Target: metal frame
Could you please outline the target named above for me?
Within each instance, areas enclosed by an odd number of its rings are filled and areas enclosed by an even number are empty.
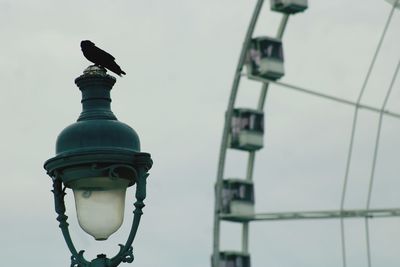
[[[381,113],[381,109],[371,106],[352,101],[346,99],[333,96],[326,94],[320,93],[316,91],[298,86],[282,82],[255,76],[249,76],[248,78],[252,80],[259,81],[265,83],[271,83],[285,88],[290,89],[301,92],[307,94],[323,98],[340,103],[356,107],[370,111],[378,113]],[[385,115],[397,118],[400,118],[400,114],[385,109],[383,112]]]
[[[259,213],[251,215],[227,214],[222,214],[219,208],[219,201],[221,201],[221,190],[225,164],[226,155],[228,147],[227,141],[229,136],[229,130],[230,122],[240,82],[240,77],[247,75],[241,72],[245,61],[245,56],[261,9],[263,4],[263,0],[258,0],[255,7],[245,38],[234,78],[225,118],[225,123],[223,131],[219,157],[215,195],[214,223],[213,240],[213,267],[219,267],[219,257],[220,225],[221,220],[237,222],[242,224],[242,253],[248,253],[249,222],[254,221],[285,220],[324,219],[341,219],[341,224],[345,218],[363,218],[366,220],[370,218],[400,217],[400,208],[376,209],[352,210],[343,210],[345,209],[326,211],[286,212],[264,213]],[[304,88],[260,77],[257,77],[247,74],[249,79],[259,81],[263,83],[257,107],[257,110],[263,110],[269,85],[271,83],[291,89],[337,102],[353,106],[385,115],[400,118],[400,114],[388,111],[384,107],[381,109],[347,100],[337,97],[324,94]],[[255,155],[255,151],[248,153],[246,180],[251,181],[253,175]],[[277,34],[277,38],[282,39],[290,14],[285,14],[282,18]],[[386,0],[394,5],[393,9],[399,5],[400,0]],[[344,253],[344,266],[346,266]]]
[[[245,64],[247,52],[254,30],[257,21],[264,2],[263,0],[258,0],[254,9],[243,44],[236,69],[227,108],[220,149],[215,191],[213,234],[213,246],[212,267],[219,267],[220,226],[220,207],[222,184],[224,173],[225,162],[227,150],[229,146],[228,141],[231,120],[236,99],[240,83],[242,69]],[[245,222],[242,229],[242,252],[248,253],[249,224]],[[246,180],[252,180],[254,165],[255,152],[249,152]],[[257,110],[262,111],[264,106],[266,96],[268,88],[268,83],[264,83],[261,89]],[[282,37],[288,21],[289,13],[282,16],[276,38],[282,39]]]
[[[321,219],[353,218],[375,218],[396,217],[400,217],[400,208],[390,208],[388,209],[381,209],[347,210],[317,211],[293,212],[285,212],[263,213],[259,213],[251,215],[229,214],[221,214],[220,217],[222,220],[231,221],[241,221],[245,220],[250,221],[266,221],[289,220]]]

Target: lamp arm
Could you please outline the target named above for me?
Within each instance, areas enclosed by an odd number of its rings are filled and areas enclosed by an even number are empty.
[[[117,255],[110,259],[109,264],[110,267],[114,267],[118,266],[121,262],[125,262],[132,263],[134,258],[132,244],[135,238],[140,221],[141,217],[143,213],[142,210],[145,205],[143,201],[146,197],[146,179],[149,175],[145,169],[141,168],[138,173],[138,178],[136,184],[136,194],[135,192],[136,202],[134,203],[135,209],[133,212],[134,216],[130,232],[128,239],[124,245],[120,244],[120,250]]]
[[[62,181],[56,174],[53,180],[53,189],[52,191],[54,195],[55,207],[56,213],[58,214],[57,219],[59,222],[59,226],[69,249],[72,254],[71,259],[71,267],[87,267],[90,263],[84,259],[83,255],[84,251],[82,250],[78,253],[74,246],[69,232],[67,220],[68,216],[65,215],[66,208],[65,207],[64,197],[66,194],[64,189],[66,188],[62,189]]]

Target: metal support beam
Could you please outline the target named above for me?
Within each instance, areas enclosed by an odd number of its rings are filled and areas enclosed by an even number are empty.
[[[390,208],[388,209],[352,210],[345,210],[319,211],[297,212],[285,212],[263,213],[258,213],[251,215],[229,214],[223,214],[219,216],[222,220],[238,222],[251,221],[267,221],[290,220],[320,219],[327,219],[350,218],[373,218],[396,217],[400,217],[400,208]]]
[[[227,108],[220,149],[216,183],[215,190],[214,212],[213,227],[213,246],[212,267],[219,267],[220,265],[219,253],[220,239],[220,206],[222,187],[226,156],[228,145],[228,139],[231,120],[233,114],[233,110],[236,99],[241,77],[242,68],[245,63],[247,51],[262,7],[265,0],[257,0],[257,2],[253,12],[242,47],[241,53],[238,62],[235,73]]]
[[[251,181],[253,178],[253,172],[254,168],[256,151],[250,151],[248,157],[248,162],[247,167],[246,180]],[[257,110],[263,111],[268,90],[269,83],[263,83],[258,101]],[[249,224],[245,221],[242,228],[242,251],[247,253],[248,251],[249,228]],[[276,38],[282,39],[284,33],[289,19],[289,13],[282,16],[280,24],[277,33]]]
[[[333,96],[332,96],[308,89],[293,85],[281,82],[275,81],[260,77],[256,76],[249,76],[249,79],[263,82],[264,83],[269,83],[281,86],[286,88],[291,89],[302,92],[308,94],[324,98],[341,103],[353,106],[357,106],[360,108],[368,110],[379,113],[382,111],[378,108],[362,104],[358,104],[355,102],[345,99]],[[397,118],[400,118],[400,114],[388,111],[389,110],[384,110],[383,112],[385,115]]]

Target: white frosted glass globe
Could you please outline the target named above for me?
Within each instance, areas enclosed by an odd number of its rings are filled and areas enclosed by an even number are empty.
[[[104,190],[80,189],[73,189],[78,220],[80,227],[87,233],[93,236],[97,240],[105,240],[112,234],[118,230],[122,224],[124,216],[125,197],[126,193],[126,187],[121,188]]]

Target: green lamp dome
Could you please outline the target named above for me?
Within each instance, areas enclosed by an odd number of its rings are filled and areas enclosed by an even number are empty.
[[[115,78],[106,74],[105,70],[95,66],[91,66],[85,70],[84,74],[77,78],[75,81],[82,93],[82,102],[83,109],[78,121],[67,127],[59,134],[56,144],[56,155],[76,153],[85,151],[96,150],[128,150],[140,152],[140,142],[137,133],[129,126],[117,120],[110,107],[111,100],[110,95],[110,91],[115,82]]]

